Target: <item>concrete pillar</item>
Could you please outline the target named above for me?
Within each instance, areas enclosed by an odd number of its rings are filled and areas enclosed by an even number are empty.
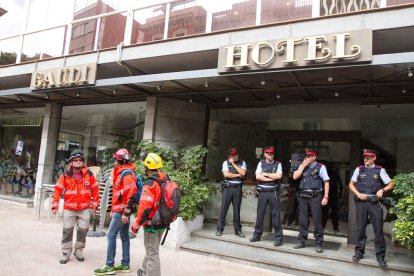
[[[42,183],[48,184],[52,181],[55,158],[59,128],[60,119],[62,110],[61,106],[55,103],[47,103],[45,107],[45,116],[44,116],[39,155],[37,177],[36,179],[35,204],[37,204],[37,199],[40,193]]]
[[[156,123],[157,112],[158,106],[158,98],[154,96],[150,96],[152,97],[147,97],[147,101],[145,119],[144,130],[143,135],[143,139],[148,140],[154,141],[155,137]]]

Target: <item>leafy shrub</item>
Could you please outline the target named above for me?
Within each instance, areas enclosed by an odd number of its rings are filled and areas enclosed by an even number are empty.
[[[396,203],[391,210],[397,217],[397,219],[395,222],[395,228],[392,230],[396,233],[394,239],[396,240],[404,246],[413,251],[414,251],[414,173],[410,173],[408,174],[401,174],[397,175],[394,179],[394,186],[393,193],[395,196]]]
[[[207,149],[200,145],[196,145],[178,146],[175,150],[169,147],[156,144],[147,140],[142,140],[138,145],[135,152],[134,161],[138,173],[145,178],[145,169],[143,163],[142,157],[145,157],[146,153],[153,152],[161,156],[163,163],[162,171],[166,172],[170,178],[179,184],[182,195],[181,204],[179,214],[183,219],[188,220],[192,219],[203,210],[214,190],[211,186],[206,184],[207,180],[204,176],[203,171],[203,164]]]

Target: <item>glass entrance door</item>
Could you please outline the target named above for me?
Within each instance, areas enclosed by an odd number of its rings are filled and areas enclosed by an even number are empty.
[[[318,161],[326,166],[331,179],[330,183],[329,204],[323,207],[323,219],[324,233],[330,235],[347,236],[348,226],[348,192],[347,185],[351,176],[350,155],[350,142],[336,141],[302,140],[293,140],[282,138],[275,140],[277,158],[283,165],[283,175],[281,199],[281,216],[284,229],[298,230],[298,213],[296,192],[298,188],[298,181],[293,180],[292,175],[303,159],[304,149],[308,147],[315,149],[319,152]],[[313,223],[311,217],[309,220],[309,230],[313,233]]]

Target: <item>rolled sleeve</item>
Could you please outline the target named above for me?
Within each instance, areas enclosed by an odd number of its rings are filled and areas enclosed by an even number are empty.
[[[279,163],[277,168],[276,173],[282,173],[282,167],[281,163]]]
[[[224,161],[222,167],[222,172],[227,171],[229,171],[228,164],[228,162],[226,161]]]
[[[391,181],[391,180],[389,176],[384,168],[383,167],[380,171],[380,176],[382,180],[385,185],[389,184]]]
[[[243,161],[241,168],[242,169],[247,170],[247,166],[245,161]]]
[[[357,167],[354,171],[354,172],[351,178],[351,181],[356,182],[358,181],[359,172],[359,168]]]
[[[325,182],[330,180],[329,176],[327,172],[326,166],[324,165],[323,165],[320,170],[319,173],[320,178]]]
[[[261,162],[259,162],[256,169],[255,174],[261,174],[262,173],[262,169]]]

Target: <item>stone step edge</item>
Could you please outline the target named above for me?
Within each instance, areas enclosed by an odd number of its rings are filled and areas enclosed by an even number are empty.
[[[346,257],[337,256],[330,254],[309,253],[309,252],[301,250],[278,247],[273,246],[273,242],[269,245],[261,243],[248,243],[234,239],[225,238],[224,236],[217,237],[213,235],[204,234],[197,231],[195,231],[190,235],[202,238],[213,239],[219,241],[231,243],[236,243],[240,245],[249,246],[259,248],[263,248],[274,251],[278,251],[287,253],[292,254],[306,256],[310,256],[321,259],[326,259],[338,261],[350,264],[354,264],[367,265],[375,268],[379,268],[377,262],[364,259],[361,260],[357,263],[352,261],[352,256]],[[411,267],[398,266],[391,264],[387,264],[387,269],[404,272],[413,272],[413,268]]]
[[[256,266],[261,267],[256,264],[258,263],[272,267],[281,267],[295,271],[298,271],[306,273],[310,272],[315,274],[324,275],[333,275],[335,274],[325,272],[327,271],[318,270],[311,268],[306,269],[301,267],[288,264],[284,262],[271,261],[260,258],[248,259],[217,250],[204,248],[201,251],[199,247],[190,245],[190,243],[185,243],[181,245],[180,249],[188,250],[195,253],[199,252],[201,254],[206,254],[206,253],[228,258],[232,260],[236,259],[239,261],[252,263]],[[277,271],[279,270],[274,270]]]
[[[17,198],[5,195],[0,195],[0,201],[7,201],[7,203],[10,203],[19,206],[28,208],[32,208],[34,207],[34,203],[32,199]]]

